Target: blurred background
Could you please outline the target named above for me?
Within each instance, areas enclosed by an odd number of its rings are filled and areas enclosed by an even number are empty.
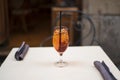
[[[119,69],[120,67],[120,0],[0,0],[0,63],[2,63],[7,56],[11,50],[11,49],[15,47],[19,47],[23,41],[24,41],[32,47],[49,46],[51,46],[51,41],[50,36],[52,35],[52,31],[53,27],[54,26],[59,24],[56,19],[57,16],[59,11],[71,10],[76,11],[80,10],[81,11],[86,14],[90,17],[94,24],[91,28],[91,24],[88,18],[87,18],[80,13],[68,12],[69,13],[66,12],[62,19],[62,23],[70,28],[70,34],[71,38],[70,45],[73,46],[87,46],[98,45],[102,47],[103,49]],[[47,38],[48,40],[45,45],[44,42]],[[94,29],[95,27],[95,31],[94,33]],[[90,44],[92,41],[92,45]]]

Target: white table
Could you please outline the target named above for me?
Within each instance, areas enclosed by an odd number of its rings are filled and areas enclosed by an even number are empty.
[[[102,76],[100,74],[96,68],[94,66],[93,62],[96,60],[100,61],[104,60],[105,62],[109,67],[111,71],[118,80],[120,80],[120,72],[110,59],[105,53],[100,46],[85,46],[83,47],[69,47],[66,51],[63,56],[64,60],[68,62],[68,66],[61,68],[56,67],[54,64],[58,59],[59,61],[59,56],[53,47],[31,47],[28,52],[23,61],[16,61],[14,57],[14,55],[16,51],[18,48],[13,48],[12,50],[2,65],[0,69],[0,80],[103,80]]]

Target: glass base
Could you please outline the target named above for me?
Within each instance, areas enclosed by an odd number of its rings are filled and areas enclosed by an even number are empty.
[[[61,60],[57,62],[56,61],[55,66],[62,68],[68,65],[68,63]]]

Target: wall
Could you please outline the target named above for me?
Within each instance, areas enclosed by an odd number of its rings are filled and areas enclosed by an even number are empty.
[[[120,44],[119,46],[120,42],[120,0],[83,0],[83,12],[89,14],[92,19],[95,25],[96,31],[96,37],[102,47],[107,54],[117,66],[120,65]],[[86,39],[88,40],[83,41],[83,45],[84,45],[90,40],[90,36],[89,38]],[[83,35],[87,33],[86,32],[84,29],[83,34]]]
[[[7,12],[8,14],[7,9],[7,0],[0,0],[0,49],[3,45],[3,43],[5,43],[8,36],[8,16]]]

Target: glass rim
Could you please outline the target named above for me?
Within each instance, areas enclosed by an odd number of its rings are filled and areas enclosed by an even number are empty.
[[[68,27],[66,26],[62,26],[61,25],[61,29],[64,28],[68,30]],[[60,26],[55,26],[54,29],[59,29],[60,27]]]

